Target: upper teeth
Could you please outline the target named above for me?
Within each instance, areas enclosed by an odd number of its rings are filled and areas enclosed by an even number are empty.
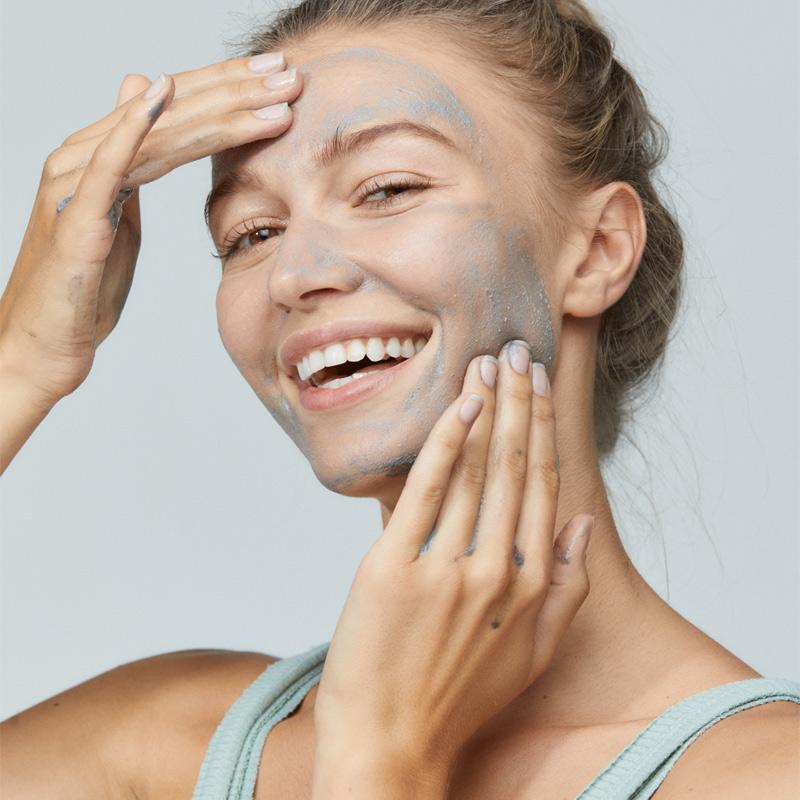
[[[428,341],[423,337],[419,337],[415,340],[410,337],[405,338],[401,341],[399,337],[392,337],[385,340],[379,337],[371,337],[367,339],[356,339],[329,344],[324,349],[312,350],[301,361],[295,365],[301,380],[307,380],[310,376],[324,368],[344,363],[362,361],[365,357],[374,362],[379,362],[388,357],[397,357],[410,358],[422,349]]]

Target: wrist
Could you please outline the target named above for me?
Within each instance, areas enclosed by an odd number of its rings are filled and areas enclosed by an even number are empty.
[[[449,781],[449,769],[425,760],[406,757],[385,749],[376,749],[374,744],[354,741],[350,744],[338,739],[335,751],[317,749],[315,756],[311,799],[316,800],[336,800],[340,797],[354,800],[438,800],[445,798]]]
[[[62,397],[48,397],[31,382],[21,368],[20,355],[4,338],[0,336],[0,382],[5,390],[26,403],[28,407],[46,415],[57,403]]]
[[[4,360],[0,350],[0,395],[4,399],[0,408],[0,476],[4,473],[7,467],[35,429],[47,415],[56,403],[47,400],[25,381],[23,377],[11,367],[10,363]]]

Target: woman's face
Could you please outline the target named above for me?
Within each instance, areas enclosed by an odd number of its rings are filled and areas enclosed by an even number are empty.
[[[240,238],[234,254],[225,262],[217,298],[218,327],[227,351],[265,406],[308,458],[318,479],[333,491],[356,496],[374,496],[392,505],[414,460],[436,420],[459,393],[468,362],[479,353],[497,354],[505,342],[518,337],[531,343],[533,357],[550,367],[555,354],[547,282],[537,258],[544,249],[530,192],[538,189],[532,136],[495,83],[460,53],[444,53],[444,41],[408,25],[403,32],[319,35],[284,50],[287,64],[304,73],[305,87],[293,106],[294,120],[285,134],[224,152],[214,159],[213,184],[244,169],[258,179],[213,203],[209,222],[216,244]],[[357,341],[378,340],[396,354],[391,338],[417,343],[413,357],[370,367],[371,361],[328,367],[314,379],[326,382],[363,365],[364,377],[346,380],[333,389],[301,382],[295,365],[315,350],[333,360],[362,358]],[[367,139],[347,153],[328,147],[326,164],[319,163],[318,152],[338,130],[342,143],[354,134],[399,121],[409,125]],[[379,187],[398,179],[424,187],[383,191]],[[413,124],[433,130],[431,137],[414,132]],[[312,354],[309,367],[319,366],[321,356]]]

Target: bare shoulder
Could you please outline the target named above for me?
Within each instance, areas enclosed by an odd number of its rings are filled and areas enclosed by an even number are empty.
[[[140,659],[109,670],[13,716],[0,724],[0,796],[15,800],[52,797],[99,796],[114,799],[190,797],[208,743],[219,720],[246,687],[277,658],[262,653],[220,650],[183,650]]]
[[[791,701],[773,701],[738,712],[717,722],[698,737],[679,758],[655,794],[659,800],[679,800],[691,794],[711,800],[748,800],[767,796],[776,800],[793,800],[800,795],[800,705]]]

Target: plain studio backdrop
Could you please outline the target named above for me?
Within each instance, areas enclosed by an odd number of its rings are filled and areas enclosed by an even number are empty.
[[[179,168],[142,189],[143,244],[134,282],[119,325],[99,349],[92,372],[81,387],[52,410],[0,479],[2,494],[2,718],[124,662],[164,652],[196,648],[251,650],[287,657],[331,638],[358,563],[381,530],[378,502],[337,496],[319,485],[305,460],[230,362],[217,332],[214,303],[220,268],[201,216],[211,174],[207,158]],[[798,10],[793,0],[763,6],[722,2],[607,0],[590,4],[615,35],[619,57],[630,65],[671,136],[671,153],[660,173],[686,232],[687,293],[660,380],[606,474],[618,525],[632,559],[653,587],[679,612],[764,675],[800,679],[798,531]],[[114,4],[88,0],[53,5],[2,2],[2,286],[7,282],[25,230],[45,157],[70,134],[109,113],[125,72],[157,73],[190,70],[229,57],[224,43],[272,4],[241,1]]]

